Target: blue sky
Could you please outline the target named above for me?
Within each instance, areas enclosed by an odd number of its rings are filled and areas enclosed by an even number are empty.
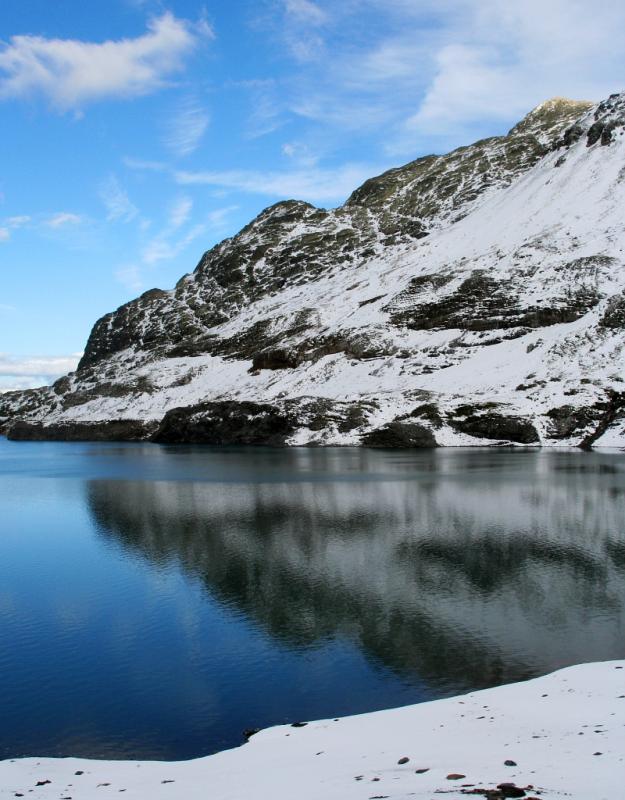
[[[625,5],[620,2],[463,0],[269,0],[194,3],[187,0],[4,0],[0,17],[0,115],[3,144],[0,159],[0,388],[36,385],[72,368],[95,319],[152,286],[170,288],[182,274],[193,269],[204,250],[235,232],[264,207],[282,198],[295,197],[328,207],[338,205],[365,178],[429,152],[441,152],[484,136],[504,132],[538,102],[556,95],[597,100],[624,87],[625,53],[617,37],[625,27]]]

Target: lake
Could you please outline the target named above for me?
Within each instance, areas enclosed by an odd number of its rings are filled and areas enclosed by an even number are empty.
[[[343,715],[422,701],[536,676],[572,663],[625,657],[625,458],[622,454],[500,449],[381,451],[353,448],[237,449],[143,444],[17,443],[0,439],[0,758],[32,755],[180,759],[202,755],[242,743],[242,730],[287,722]]]

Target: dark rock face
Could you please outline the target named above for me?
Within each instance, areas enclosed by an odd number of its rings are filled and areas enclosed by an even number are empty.
[[[220,445],[252,445],[285,446],[288,438],[296,429],[296,418],[274,405],[249,402],[223,401],[225,402],[209,402],[192,406],[174,409],[167,412],[153,437],[153,441],[163,443],[190,443]]]
[[[11,423],[7,428],[7,438],[17,441],[136,441],[148,439],[155,430],[157,423],[148,423],[138,420],[112,420],[99,422],[81,422],[71,423],[67,422],[49,425],[19,421]]]
[[[609,329],[625,329],[625,295],[621,294],[610,298],[605,311],[600,321],[600,325]]]
[[[602,403],[598,403],[594,406],[602,411],[598,422],[592,431],[585,436],[579,444],[580,449],[591,449],[594,444],[608,429],[612,424],[618,420],[622,420],[625,416],[625,392],[619,392],[608,390],[606,400]]]
[[[464,280],[456,290],[432,302],[419,302],[419,291],[420,287],[437,288],[450,281],[453,276],[426,276],[413,280],[409,288],[396,297],[388,307],[394,324],[415,330],[456,329],[479,331],[517,327],[536,328],[577,320],[598,303],[599,297],[595,291],[581,286],[562,297],[553,298],[552,304],[530,308],[522,306],[510,287],[510,281],[498,281],[476,270],[470,277]]]
[[[252,361],[252,370],[271,369],[269,370],[284,369],[291,369],[296,367],[303,361],[296,351],[289,348],[273,348],[264,350],[254,355]]]
[[[551,409],[546,414],[550,421],[548,432],[549,437],[555,439],[565,439],[577,434],[580,434],[597,421],[601,415],[601,410],[596,407],[575,407],[567,404],[562,406]]]
[[[390,448],[436,448],[437,444],[435,437],[431,430],[415,422],[394,421],[378,429],[369,432],[362,437],[362,444],[369,447]]]
[[[453,419],[449,421],[450,426],[457,431],[476,437],[497,440],[509,441],[521,444],[533,444],[539,441],[538,433],[531,422],[518,416],[505,416],[493,411],[488,411],[484,413],[469,413],[462,418]]]
[[[625,104],[622,95],[614,94],[598,105],[594,115],[595,122],[592,124],[587,133],[587,147],[591,147],[599,141],[601,146],[606,146],[610,145],[614,137],[614,133],[618,130],[625,130]]]
[[[424,403],[411,411],[408,417],[426,419],[436,428],[442,427],[443,421],[439,408],[435,403]]]

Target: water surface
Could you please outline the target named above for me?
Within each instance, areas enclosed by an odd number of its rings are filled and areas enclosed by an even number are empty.
[[[296,720],[338,716],[425,700],[538,675],[570,663],[625,657],[625,458],[621,454],[500,450],[375,451],[353,448],[271,450],[177,447],[137,444],[13,443],[0,439],[0,758],[39,755],[177,759],[198,756],[240,743],[243,729]]]

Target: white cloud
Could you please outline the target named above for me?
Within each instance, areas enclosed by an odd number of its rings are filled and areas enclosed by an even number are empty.
[[[217,231],[224,227],[227,223],[229,218],[234,211],[238,210],[238,206],[234,205],[229,206],[214,210],[209,213],[207,217],[208,224],[208,228],[213,231]]]
[[[188,171],[177,172],[175,176],[177,182],[184,185],[199,184],[211,185],[276,198],[290,198],[301,199],[313,202],[341,202],[358,186],[366,179],[382,171],[384,167],[359,164],[347,164],[336,168],[317,168],[278,172],[269,172],[246,170],[192,172]]]
[[[169,221],[169,225],[172,229],[176,229],[184,225],[188,220],[193,207],[193,203],[192,199],[186,196],[182,196],[175,201],[170,211]]]
[[[0,353],[0,391],[8,391],[14,389],[34,388],[48,384],[71,371],[75,370],[82,354],[74,354],[67,356],[14,356],[4,353]]]
[[[284,0],[284,5],[287,15],[299,21],[309,25],[323,25],[328,19],[328,14],[321,8],[310,0]]]
[[[61,228],[66,225],[74,225],[82,223],[82,217],[76,214],[68,212],[60,212],[51,216],[44,221],[44,224],[48,227],[55,229]]]
[[[178,221],[170,215],[170,219],[166,228],[146,244],[141,254],[141,261],[144,266],[150,267],[159,262],[170,260],[176,257],[196,240],[209,232],[215,233],[223,230],[227,224],[229,218],[233,211],[237,210],[238,206],[232,205],[208,212],[201,221],[188,228],[186,232],[179,234],[178,229],[181,225],[173,224]],[[185,224],[188,220],[188,215],[184,220]]]
[[[177,156],[183,157],[192,153],[198,148],[210,122],[210,118],[206,110],[195,100],[188,98],[181,103],[169,122],[167,126],[167,131],[164,141],[165,145]]]
[[[283,155],[287,157],[292,162],[300,167],[309,168],[315,167],[319,161],[319,157],[311,152],[310,148],[305,144],[297,142],[288,142],[283,144],[281,150]]]
[[[205,223],[199,223],[194,226],[183,236],[173,241],[169,238],[171,231],[166,231],[153,239],[147,244],[142,253],[142,260],[144,264],[151,265],[164,260],[170,260],[175,257],[197,238],[206,232],[208,225]]]
[[[11,235],[9,229],[5,227],[0,227],[0,242],[5,242],[9,240]]]
[[[14,229],[20,228],[27,224],[31,221],[31,217],[28,215],[21,215],[7,218],[4,222],[7,227]]]
[[[24,35],[14,36],[0,50],[0,99],[19,98],[42,95],[61,111],[79,108],[86,103],[112,97],[131,98],[149,93],[165,85],[168,76],[182,69],[184,57],[196,47],[199,34],[213,35],[205,22],[195,27],[168,12],[150,21],[147,32],[138,37],[98,43],[66,39],[50,39],[42,36]]]
[[[130,222],[138,215],[139,211],[137,207],[131,202],[126,191],[121,185],[115,175],[111,175],[100,187],[99,195],[107,211],[107,221],[113,221]]]
[[[324,137],[340,149],[346,135],[355,130],[370,137],[371,144],[389,153],[415,156],[426,151],[440,151],[510,126],[541,101],[557,95],[596,101],[619,89],[625,73],[625,50],[614,45],[614,31],[625,29],[625,4],[620,0],[608,0],[594,5],[582,0],[526,0],[520,3],[489,0],[317,0],[307,17],[307,2],[282,0],[285,13],[278,23],[269,20],[267,26],[293,60],[292,72],[283,82],[283,96],[287,110],[312,126],[322,127]]]
[[[115,273],[115,278],[130,291],[136,292],[140,292],[144,286],[140,268],[136,265],[131,264],[120,267]]]
[[[159,172],[167,171],[168,167],[166,163],[162,162],[139,159],[131,157],[124,157],[123,160],[124,165],[131,169],[140,170]]]

